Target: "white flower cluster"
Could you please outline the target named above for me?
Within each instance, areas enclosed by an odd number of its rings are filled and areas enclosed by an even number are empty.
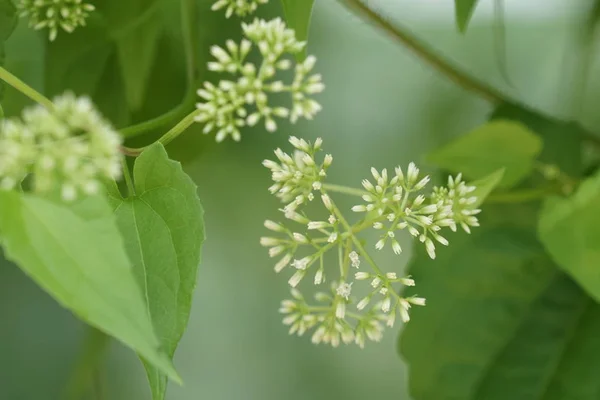
[[[381,339],[385,324],[392,327],[398,314],[404,322],[409,320],[409,310],[412,305],[425,305],[425,299],[418,297],[404,297],[397,293],[401,286],[415,286],[411,277],[399,278],[395,272],[383,273],[368,254],[356,236],[361,231],[371,227],[377,221],[386,219],[389,214],[386,209],[381,213],[375,212],[353,225],[349,225],[328,193],[340,188],[323,183],[327,169],[331,164],[333,157],[326,155],[322,164],[315,163],[315,153],[321,149],[322,142],[319,138],[312,144],[292,136],[289,141],[295,148],[294,156],[290,156],[278,149],[274,152],[280,162],[265,160],[264,165],[271,170],[275,183],[269,190],[287,205],[281,210],[286,219],[298,225],[293,226],[269,220],[265,221],[265,227],[273,232],[275,236],[261,238],[261,244],[269,249],[270,257],[279,257],[274,270],[279,273],[289,266],[293,271],[288,281],[292,289],[293,300],[284,300],[280,312],[287,314],[283,322],[290,326],[290,333],[301,335],[310,329],[315,328],[312,338],[313,343],[327,343],[333,346],[353,342],[363,347],[367,338],[376,341]],[[310,306],[297,288],[309,273],[313,284],[320,285],[330,279],[332,283],[330,293],[318,292],[315,298],[317,304]],[[320,219],[309,218],[300,207],[319,196],[327,216]],[[354,281],[370,280],[371,285],[368,295],[357,301],[352,296]],[[324,255],[331,250],[337,250],[339,264],[327,269]],[[350,268],[361,268],[361,258],[366,261],[372,272],[358,271],[351,275]],[[358,312],[346,311],[349,304],[354,304]],[[408,187],[412,190],[420,184],[411,183]],[[381,204],[388,203],[382,199]]]
[[[460,173],[456,178],[449,177],[448,187],[435,187],[429,199],[423,194],[419,193],[429,184],[430,176],[420,177],[419,170],[414,163],[410,163],[405,174],[401,168],[397,167],[394,174],[391,178],[385,168],[380,172],[373,167],[371,171],[375,182],[364,179],[362,184],[367,193],[361,196],[366,203],[354,206],[352,210],[356,212],[370,212],[374,217],[373,227],[384,232],[375,246],[380,251],[389,241],[394,252],[399,255],[403,250],[395,238],[396,232],[406,229],[413,237],[417,237],[424,244],[428,254],[433,260],[436,256],[434,240],[446,246],[448,245],[448,240],[440,234],[441,229],[448,226],[452,231],[456,231],[456,225],[460,224],[464,230],[470,233],[469,226],[480,226],[475,215],[482,211],[472,206],[478,199],[470,194],[477,188],[469,186],[462,182]]]
[[[78,26],[85,26],[87,16],[96,9],[92,4],[86,3],[81,0],[18,0],[16,4],[21,17],[28,17],[30,26],[37,30],[42,29],[48,29],[50,42],[56,39],[59,28],[69,33],[73,32]]]
[[[263,161],[263,165],[271,170],[274,183],[269,189],[271,193],[275,195],[287,204],[285,208],[286,212],[292,212],[301,205],[314,199],[313,191],[320,192],[322,185],[321,181],[326,177],[326,172],[333,160],[330,154],[325,155],[323,160],[319,165],[315,159],[315,155],[321,148],[322,140],[319,138],[312,144],[292,136],[289,140],[296,149],[292,155],[287,154],[280,149],[276,149],[275,154],[279,162],[268,160]]]
[[[478,219],[474,216],[482,211],[472,206],[478,201],[477,197],[472,195],[476,187],[467,185],[462,179],[462,175],[458,174],[455,178],[448,176],[448,187],[434,187],[431,198],[433,203],[442,204],[446,207],[450,207],[452,214],[450,217],[454,222],[448,226],[455,232],[458,223],[466,233],[471,233],[470,227],[479,227]]]
[[[238,142],[241,138],[240,127],[253,126],[263,120],[267,131],[272,132],[277,129],[276,118],[288,118],[293,124],[300,118],[312,119],[317,112],[321,110],[321,106],[309,96],[323,91],[324,87],[320,74],[310,74],[316,62],[315,56],[308,56],[304,62],[296,64],[294,71],[294,77],[291,83],[285,83],[277,78],[278,73],[292,69],[293,62],[283,56],[296,54],[304,48],[305,42],[298,41],[293,30],[287,28],[282,19],[278,18],[268,22],[257,19],[252,24],[242,24],[245,37],[239,45],[230,39],[226,43],[226,48],[214,46],[210,50],[216,60],[208,63],[208,68],[213,71],[232,74],[236,80],[221,80],[217,85],[207,82],[197,91],[202,100],[197,104],[198,112],[196,121],[205,123],[204,133],[216,132],[216,140],[220,142],[229,136]],[[291,108],[281,107],[274,107],[269,104],[269,96],[288,92],[292,103]],[[257,65],[245,60],[254,47],[258,49],[262,57],[261,65]]]
[[[234,13],[239,17],[244,17],[255,12],[259,5],[268,3],[268,0],[219,0],[213,4],[211,8],[214,12],[222,9],[226,9],[226,16],[227,18],[231,17]]]
[[[120,153],[121,137],[99,114],[90,100],[85,97],[76,98],[71,92],[54,99],[54,109],[50,111],[39,105],[25,110],[22,115],[22,119],[3,120],[0,126],[0,187],[5,190],[10,190],[20,185],[25,178],[31,174],[32,189],[39,193],[46,193],[58,190],[65,201],[72,201],[81,193],[89,195],[98,193],[101,188],[101,179],[117,179],[120,174]]]

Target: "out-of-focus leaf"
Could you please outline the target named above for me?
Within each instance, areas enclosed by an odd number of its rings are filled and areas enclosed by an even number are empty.
[[[107,202],[102,197],[90,197],[76,204],[63,205],[33,195],[3,191],[0,194],[0,228],[2,243],[8,259],[13,261],[54,298],[84,321],[121,341],[148,359],[162,371],[177,380],[180,380],[169,359],[161,349],[160,343],[155,334],[142,294],[133,274],[115,219]]]
[[[168,355],[172,357],[187,326],[204,237],[203,210],[196,192],[198,188],[183,171],[180,164],[169,159],[163,146],[158,142],[147,149],[136,160],[134,168],[135,195],[125,199],[116,197],[114,185],[111,190],[112,201],[119,227],[124,239],[126,248],[134,267],[134,272],[140,284],[144,289],[145,301],[155,329]],[[144,358],[144,354],[140,354],[146,370],[154,400],[164,400],[168,378]]]
[[[1,43],[7,40],[13,32],[17,22],[17,16],[16,9],[14,5],[11,0],[0,0],[0,43]]]
[[[478,400],[535,399],[550,400],[569,399],[594,400],[600,391],[600,365],[593,356],[600,350],[600,307],[566,275],[558,270],[543,252],[543,248],[536,240],[532,220],[525,225],[504,210],[502,220],[496,225],[482,219],[482,227],[471,236],[464,235],[452,241],[451,246],[433,262],[421,251],[409,267],[417,285],[407,293],[427,297],[427,306],[413,310],[412,317],[400,340],[400,350],[409,365],[409,384],[412,397],[416,400]],[[525,215],[535,215],[535,208],[527,208]]]
[[[559,266],[579,283],[591,296],[600,302],[600,254],[599,250],[600,236],[600,173],[585,180],[573,195],[567,198],[552,197],[546,201],[539,217],[539,235],[547,250]]]
[[[476,197],[477,201],[471,207],[476,208],[482,204],[492,191],[498,186],[502,179],[504,175],[504,167],[491,174],[483,178],[469,183],[470,186],[474,186],[477,188],[472,192],[472,196]]]
[[[4,43],[10,36],[15,29],[17,20],[16,9],[11,0],[0,0],[0,67],[4,66],[5,58],[5,52]],[[3,97],[4,86],[3,82],[0,81],[0,102]]]
[[[512,120],[523,124],[541,137],[544,143],[542,151],[538,159],[542,162],[557,165],[562,171],[574,177],[580,176],[582,172],[582,159],[581,142],[583,129],[578,124],[571,122],[565,122],[552,119],[515,105],[507,103],[496,108],[491,116],[491,121],[502,120]]]
[[[287,23],[287,25],[295,31],[297,40],[306,41],[308,38],[310,24],[314,2],[314,0],[281,0],[283,7]],[[301,62],[306,56],[306,47],[302,52],[298,53],[297,57]]]
[[[54,96],[69,89],[79,95],[92,95],[99,85],[107,65],[109,58],[114,50],[114,46],[111,42],[104,21],[93,14],[94,18],[90,18],[85,29],[78,29],[75,33],[67,35],[61,35],[54,41],[46,44],[46,58],[45,79],[47,95]],[[116,83],[103,82],[103,85],[108,85],[114,88]]]
[[[427,160],[439,166],[456,173],[462,172],[471,179],[479,179],[504,167],[505,172],[499,187],[509,187],[516,184],[532,172],[535,160],[542,148],[542,142],[538,136],[521,124],[509,121],[492,121],[456,139],[445,146],[429,154]]]
[[[160,12],[159,1],[153,0],[129,0],[125,6],[119,1],[119,15],[143,16],[137,25],[120,30],[113,36],[117,46],[122,74],[126,89],[126,93],[129,106],[133,110],[139,109],[143,104],[150,75],[156,56],[158,41],[164,27],[162,17]]]
[[[456,22],[458,30],[462,33],[466,32],[466,30],[477,4],[478,0],[455,0],[455,12]]]
[[[38,34],[39,32],[29,28],[26,24],[20,24],[15,30],[8,41],[5,43],[6,57],[5,68],[33,88],[41,93],[45,93],[44,84],[44,63],[45,43],[47,40],[47,36]],[[3,105],[6,116],[9,117],[20,115],[24,107],[34,104],[33,101],[11,86],[5,84],[4,89]]]

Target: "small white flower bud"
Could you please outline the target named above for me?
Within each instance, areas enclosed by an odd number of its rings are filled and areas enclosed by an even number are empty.
[[[314,284],[316,285],[320,285],[323,281],[323,269],[318,269],[314,277]]]
[[[299,270],[294,273],[294,274],[288,281],[289,285],[292,287],[296,287],[300,282],[302,280],[306,273],[304,270]]]
[[[273,221],[269,220],[265,220],[264,225],[267,229],[277,232],[284,232],[285,230],[285,228],[281,225]]]
[[[408,286],[415,286],[415,281],[413,279],[406,277],[408,278],[401,278],[400,281],[403,285]]]
[[[430,177],[428,176],[426,176],[422,179],[415,185],[414,190],[420,190],[424,188],[429,182],[430,181]]]
[[[260,240],[260,244],[265,247],[270,247],[279,245],[281,242],[281,240],[276,238],[268,237],[261,237]]]
[[[289,265],[292,259],[292,254],[290,253],[288,253],[281,259],[277,262],[274,268],[275,272],[277,273],[281,272],[282,269],[288,265]]]
[[[365,189],[370,192],[374,192],[375,190],[375,189],[371,182],[365,179],[365,180],[362,181],[362,184]]]
[[[309,243],[309,242],[308,238],[305,235],[295,232],[294,231],[293,236],[294,240],[299,243],[304,244]]]
[[[321,221],[312,221],[308,223],[308,229],[311,230],[325,229],[325,228],[329,227],[329,224],[327,222]]]
[[[330,197],[326,194],[323,194],[321,197],[322,201],[326,208],[330,211],[334,208],[333,207]]]
[[[391,303],[391,299],[388,295],[383,301],[381,305],[381,308],[382,312],[387,313],[390,311]]]
[[[432,240],[428,238],[425,241],[425,246],[428,254],[431,259],[435,259],[436,257],[435,250],[435,246]]]
[[[360,301],[356,306],[358,310],[362,310],[367,306],[370,301],[370,297],[368,296],[360,300]]]
[[[389,327],[393,327],[395,322],[396,314],[397,313],[391,313],[387,319],[386,324]]]
[[[371,276],[369,273],[365,272],[356,272],[355,275],[355,279],[358,280],[365,280],[370,278]]]
[[[398,241],[394,240],[392,242],[392,248],[394,252],[394,253],[398,255],[402,253],[402,249]]]
[[[426,300],[425,298],[415,297],[410,297],[405,300],[412,304],[421,306],[425,306],[426,304]]]
[[[277,256],[284,252],[286,250],[285,246],[281,245],[280,246],[276,246],[269,249],[269,256],[272,258]]]
[[[418,177],[419,171],[419,170],[413,162],[410,162],[407,171],[407,175],[406,177],[408,185],[411,186],[415,183]]]

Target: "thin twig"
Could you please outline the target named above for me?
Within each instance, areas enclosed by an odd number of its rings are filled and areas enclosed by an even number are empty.
[[[338,0],[343,5],[360,17],[367,20],[412,51],[413,53],[463,88],[496,105],[503,104],[511,104],[547,119],[559,122],[566,122],[547,115],[540,111],[536,110],[505,94],[472,76],[467,72],[441,55],[428,44],[419,39],[406,28],[395,24],[393,25],[367,6],[360,0]],[[586,130],[581,127],[580,131],[583,140],[587,141],[600,148],[600,136]]]
[[[487,100],[493,103],[502,103],[506,101],[506,97],[496,89],[481,81],[475,78],[447,59],[443,57],[429,45],[416,37],[406,29],[397,25],[393,25],[367,6],[361,0],[338,0],[349,9],[360,16],[370,21],[385,32],[390,36],[412,50],[419,57],[438,70],[447,77],[466,89],[476,93]]]

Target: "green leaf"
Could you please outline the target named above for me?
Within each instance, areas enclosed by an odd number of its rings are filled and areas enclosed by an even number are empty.
[[[455,10],[456,22],[458,30],[462,33],[466,32],[467,27],[477,4],[478,0],[455,0]]]
[[[599,250],[600,236],[600,173],[584,181],[574,194],[568,198],[553,197],[546,200],[540,214],[538,227],[540,239],[557,264],[580,284],[591,296],[600,302],[600,254]]]
[[[478,179],[505,167],[504,177],[498,186],[503,187],[509,187],[516,184],[532,172],[535,160],[542,148],[542,142],[540,138],[521,124],[509,121],[492,121],[460,137],[443,147],[429,154],[427,160],[441,167],[456,173],[462,172],[469,178]]]
[[[5,58],[5,52],[4,43],[10,36],[16,27],[17,17],[16,9],[11,0],[0,0],[0,67],[4,66]],[[4,83],[0,81],[0,101],[3,99]]]
[[[135,196],[125,199],[113,199],[119,227],[124,238],[127,251],[133,263],[136,276],[144,291],[146,302],[155,330],[168,354],[172,357],[187,326],[201,253],[201,249],[204,238],[203,210],[196,192],[197,188],[190,178],[184,173],[179,163],[169,160],[166,151],[159,142],[146,149],[137,159],[134,168]],[[154,399],[164,399],[167,383],[166,376],[146,362],[142,354]]]
[[[287,24],[290,28],[294,29],[297,39],[301,41],[307,41],[308,37],[310,24],[314,2],[314,0],[281,0]],[[306,57],[306,47],[302,52],[298,53],[297,57],[300,62]]]
[[[108,30],[107,23],[99,13],[93,12],[90,17],[86,27],[78,30],[73,35],[59,35],[56,41],[47,44],[45,59],[45,92],[50,96],[55,96],[69,90],[79,95],[86,95],[91,96],[103,115],[117,127],[129,124],[130,115],[125,96],[125,84],[121,77],[121,67],[119,63],[116,46]]]
[[[100,197],[91,197],[79,203],[70,205],[59,204],[33,195],[2,191],[0,195],[0,231],[2,235],[2,242],[7,258],[13,261],[60,303],[84,321],[121,341],[144,356],[174,380],[179,378],[170,361],[162,351],[146,309],[142,294],[133,274],[115,219],[106,201]]]
[[[582,173],[582,154],[581,147],[583,132],[582,127],[576,123],[561,121],[547,117],[513,104],[505,103],[496,108],[491,116],[491,121],[502,120],[509,120],[521,123],[541,137],[544,143],[542,151],[539,156],[539,160],[544,163],[556,165],[564,172],[574,177],[579,177]]]
[[[110,2],[107,6],[104,14],[108,22],[111,34],[117,46],[122,75],[126,90],[126,95],[129,107],[134,111],[140,109],[145,99],[145,94],[152,68],[156,60],[156,56],[159,39],[164,30],[163,17],[160,11],[161,1],[153,0],[130,0],[126,2],[118,1]]]
[[[16,9],[11,0],[0,0],[0,44],[7,40],[15,29],[17,22],[17,14]]]
[[[162,24],[159,13],[155,12],[152,17],[145,21],[136,29],[132,32],[121,37],[117,41],[117,45],[122,73],[126,88],[126,93],[129,106],[134,110],[141,108],[145,99],[146,89],[156,54],[158,39],[162,32]]]
[[[500,225],[492,226],[482,220],[482,228],[471,236],[461,235],[433,262],[421,251],[411,264],[410,271],[417,285],[409,291],[427,298],[427,306],[412,309],[412,319],[407,325],[400,340],[400,351],[409,364],[409,387],[414,400],[526,400],[530,399],[553,400],[575,399],[596,400],[600,391],[600,364],[592,357],[600,351],[600,306],[594,302],[566,275],[558,270],[543,252],[530,225],[524,227],[511,213],[504,213]],[[536,210],[519,208],[526,220]]]
[[[61,35],[54,41],[46,44],[46,62],[45,75],[46,93],[51,97],[62,93],[67,89],[79,94],[90,95],[94,93],[99,84],[108,62],[114,51],[114,47],[110,40],[104,21],[95,17],[90,19],[85,28],[77,29],[76,34],[66,35]],[[114,87],[114,83],[109,86]]]
[[[477,201],[471,207],[476,208],[482,204],[489,195],[499,184],[504,176],[505,171],[504,167],[491,174],[481,179],[475,181],[469,182],[469,186],[474,186],[477,188],[472,192],[472,196],[476,197]]]

